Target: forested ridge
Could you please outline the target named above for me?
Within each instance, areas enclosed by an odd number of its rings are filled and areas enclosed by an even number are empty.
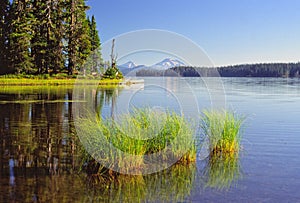
[[[82,67],[86,68],[85,72],[94,72],[99,66],[98,62],[101,61],[100,41],[96,25],[95,17],[87,18],[86,11],[90,8],[86,5],[85,0],[14,0],[10,2],[9,0],[0,0],[0,74],[51,74],[64,73],[70,75],[77,73]],[[88,66],[83,66],[87,61],[92,54],[93,59]]]
[[[246,64],[229,66],[217,67],[213,68],[205,67],[193,67],[189,66],[183,67],[176,67],[163,71],[156,70],[152,69],[145,69],[137,71],[137,76],[171,76],[194,77],[215,77],[219,76],[224,77],[300,77],[300,62],[296,63],[272,63],[250,64]]]

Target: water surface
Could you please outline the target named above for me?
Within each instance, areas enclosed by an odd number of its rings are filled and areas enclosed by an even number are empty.
[[[159,202],[163,201],[206,202],[240,201],[253,202],[281,202],[285,201],[294,202],[299,201],[300,197],[298,190],[300,186],[300,125],[299,121],[300,115],[300,79],[266,78],[223,78],[227,107],[247,116],[244,129],[240,156],[219,161],[202,160],[198,158],[197,163],[186,166],[175,166],[162,172],[146,176],[124,177],[118,181],[89,180],[84,173],[77,173],[81,164],[78,158],[80,152],[77,143],[77,139],[72,110],[74,103],[85,102],[84,98],[80,100],[74,100],[73,87],[7,87],[0,90],[0,202],[43,202],[47,201],[54,202],[124,201],[129,202],[144,201]],[[211,108],[210,94],[201,78],[145,78],[145,86],[134,86],[117,89],[93,89],[93,96],[96,111],[107,117],[134,106],[138,107],[147,106],[163,109],[171,109],[181,113],[181,108],[185,109],[185,114],[193,116],[205,108]],[[194,98],[198,102],[199,109],[195,104]],[[187,98],[183,103],[181,98]]]

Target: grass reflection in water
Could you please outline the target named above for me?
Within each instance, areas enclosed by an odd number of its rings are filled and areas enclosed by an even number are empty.
[[[173,202],[184,201],[191,193],[195,183],[196,177],[196,167],[195,162],[187,165],[177,164],[168,169],[154,174],[146,175],[119,175],[113,180],[108,180],[104,181],[103,179],[99,181],[98,177],[88,181],[90,183],[94,183],[92,187],[94,189],[89,194],[86,200],[90,201],[129,202],[145,202],[143,201],[152,202],[152,201]]]
[[[205,166],[202,172],[202,177],[204,181],[204,187],[207,188],[213,188],[219,190],[229,189],[232,185],[233,184],[242,177],[241,172],[241,168],[239,160],[239,155],[237,154],[229,154],[223,155],[219,153],[220,154],[211,154],[211,156],[206,160],[205,161]]]

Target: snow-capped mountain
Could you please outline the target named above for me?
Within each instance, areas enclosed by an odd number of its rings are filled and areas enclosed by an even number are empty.
[[[181,66],[185,66],[186,64],[176,59],[173,59],[167,58],[163,60],[162,61],[151,66],[140,65],[136,65],[134,62],[130,61],[121,65],[118,65],[118,67],[123,74],[125,75],[129,73],[133,73],[133,74],[137,71],[144,69],[150,69],[163,70],[163,71],[173,67]]]
[[[128,62],[118,66],[120,68],[135,68],[137,66],[134,62],[130,61],[128,61]]]
[[[185,64],[182,62],[176,59],[172,59],[169,58],[165,59],[162,61],[154,65],[163,66],[167,66],[171,68],[172,67],[180,66],[184,66]]]
[[[146,68],[146,66],[142,65],[137,65],[133,62],[132,61],[128,61],[128,62],[121,65],[118,65],[118,67],[123,74],[126,75],[130,73],[133,74],[135,74],[135,72],[144,68]]]
[[[155,64],[156,65],[152,65],[151,68],[163,70],[166,70],[173,67],[183,66],[186,65],[182,62],[176,59],[172,59],[168,58],[160,62]]]

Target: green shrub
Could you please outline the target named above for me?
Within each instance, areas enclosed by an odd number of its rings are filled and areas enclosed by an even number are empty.
[[[118,68],[114,67],[109,67],[111,68],[108,68],[105,72],[103,76],[103,78],[108,79],[121,79],[123,78],[123,74],[122,73]]]

